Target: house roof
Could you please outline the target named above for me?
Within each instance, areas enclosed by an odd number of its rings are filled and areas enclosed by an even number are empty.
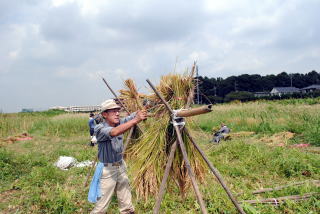
[[[295,92],[299,92],[299,89],[295,87],[275,87],[271,90],[276,90],[281,93]]]
[[[320,85],[313,84],[315,85],[311,85],[307,87],[300,89],[302,90],[315,89],[320,89]]]
[[[271,92],[254,92],[254,94],[269,94]]]

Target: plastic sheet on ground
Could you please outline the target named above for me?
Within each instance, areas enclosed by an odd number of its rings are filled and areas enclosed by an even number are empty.
[[[86,167],[92,165],[92,161],[89,161],[89,160],[81,162],[77,162],[77,160],[75,158],[66,156],[60,156],[57,162],[54,163],[55,166],[63,170],[67,170],[73,167]]]

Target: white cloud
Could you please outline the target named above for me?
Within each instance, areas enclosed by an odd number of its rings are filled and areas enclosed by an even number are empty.
[[[222,1],[218,0],[188,1],[155,1],[139,0],[129,3],[123,0],[37,0],[21,2],[14,0],[0,2],[0,85],[6,90],[0,90],[0,100],[6,100],[6,106],[0,106],[5,111],[18,111],[21,106],[16,100],[22,100],[27,106],[44,108],[50,105],[71,105],[89,102],[98,103],[112,94],[105,92],[105,87],[100,79],[99,74],[111,81],[115,91],[122,87],[121,81],[127,78],[136,80],[138,87],[144,89],[146,77],[156,82],[162,75],[173,71],[175,65],[178,72],[192,66],[194,60],[198,61],[200,74],[212,77],[235,75],[246,73],[277,73],[285,70],[289,72],[307,72],[311,69],[319,71],[320,30],[318,22],[320,5],[318,0],[287,0],[283,1],[271,0],[258,1],[246,0],[232,0]],[[15,82],[17,86],[10,97],[8,91],[10,82]],[[22,95],[27,92],[33,95],[27,99]],[[60,93],[64,96],[56,96]]]

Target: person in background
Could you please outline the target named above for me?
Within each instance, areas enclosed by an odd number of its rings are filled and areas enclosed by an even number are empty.
[[[219,131],[215,132],[215,133],[213,137],[212,142],[219,143],[221,139],[225,139],[230,132],[231,131],[230,128],[229,128],[223,123],[221,123],[221,129],[220,127]]]
[[[99,162],[96,167],[95,173],[91,182],[88,197],[89,202],[96,203],[94,208],[91,212],[91,214],[99,213],[105,213],[110,203],[113,194],[116,193],[119,205],[120,213],[123,214],[134,214],[134,208],[131,199],[131,193],[126,165],[123,159],[123,133],[147,118],[147,110],[142,110],[120,119],[120,107],[112,98],[102,103],[101,108],[101,114],[104,119],[104,121],[95,126],[95,135],[97,139],[98,147],[98,156]]]
[[[104,119],[103,118],[101,114],[102,113],[99,113],[94,116],[95,123],[96,125],[101,123],[101,121],[102,123]]]
[[[94,129],[95,125],[94,114],[92,113],[90,113],[88,123],[91,140],[90,142],[90,146],[94,146],[94,142],[93,144],[92,140],[94,136]]]

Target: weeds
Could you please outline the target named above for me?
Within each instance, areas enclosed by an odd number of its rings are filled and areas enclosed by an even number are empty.
[[[299,181],[320,179],[320,155],[305,151],[280,147],[270,147],[264,142],[257,140],[262,137],[277,136],[281,133],[293,132],[295,136],[287,141],[297,143],[311,143],[319,146],[320,138],[320,116],[318,100],[307,99],[297,101],[288,100],[231,104],[215,105],[212,113],[197,117],[197,122],[190,124],[198,142],[204,149],[208,157],[224,178],[233,193],[242,193],[237,196],[238,201],[261,198],[270,198],[291,195],[300,195],[310,192],[320,192],[320,188],[309,183],[298,187],[294,186],[277,191],[265,193],[258,196],[250,194],[253,190],[277,186]],[[27,131],[35,137],[29,141],[20,141],[0,148],[0,213],[89,213],[93,206],[87,202],[87,194],[88,188],[81,188],[89,168],[73,168],[67,171],[56,169],[53,164],[61,154],[75,157],[78,161],[93,160],[96,154],[96,147],[86,147],[89,137],[87,127],[87,115],[75,114],[68,114],[59,112],[0,114],[0,124],[1,138],[7,137]],[[320,213],[320,199],[318,195],[306,201],[296,202],[288,201],[277,206],[243,204],[243,208],[248,214],[265,213]],[[225,193],[211,173],[200,187],[209,213],[236,213],[235,209]],[[193,192],[189,190],[184,200],[179,195],[179,189],[173,180],[169,180],[166,194],[161,206],[161,213],[199,213],[200,209]],[[217,146],[213,146],[206,141],[211,135],[212,128],[217,126],[224,121],[234,132],[247,131],[255,132],[255,135],[236,137]],[[136,190],[132,189],[133,201],[138,213],[151,213],[155,200],[154,195],[147,201],[138,200],[136,196]],[[113,198],[108,213],[119,213],[117,202]],[[133,182],[132,175],[136,173],[132,162],[127,162],[130,179]]]

